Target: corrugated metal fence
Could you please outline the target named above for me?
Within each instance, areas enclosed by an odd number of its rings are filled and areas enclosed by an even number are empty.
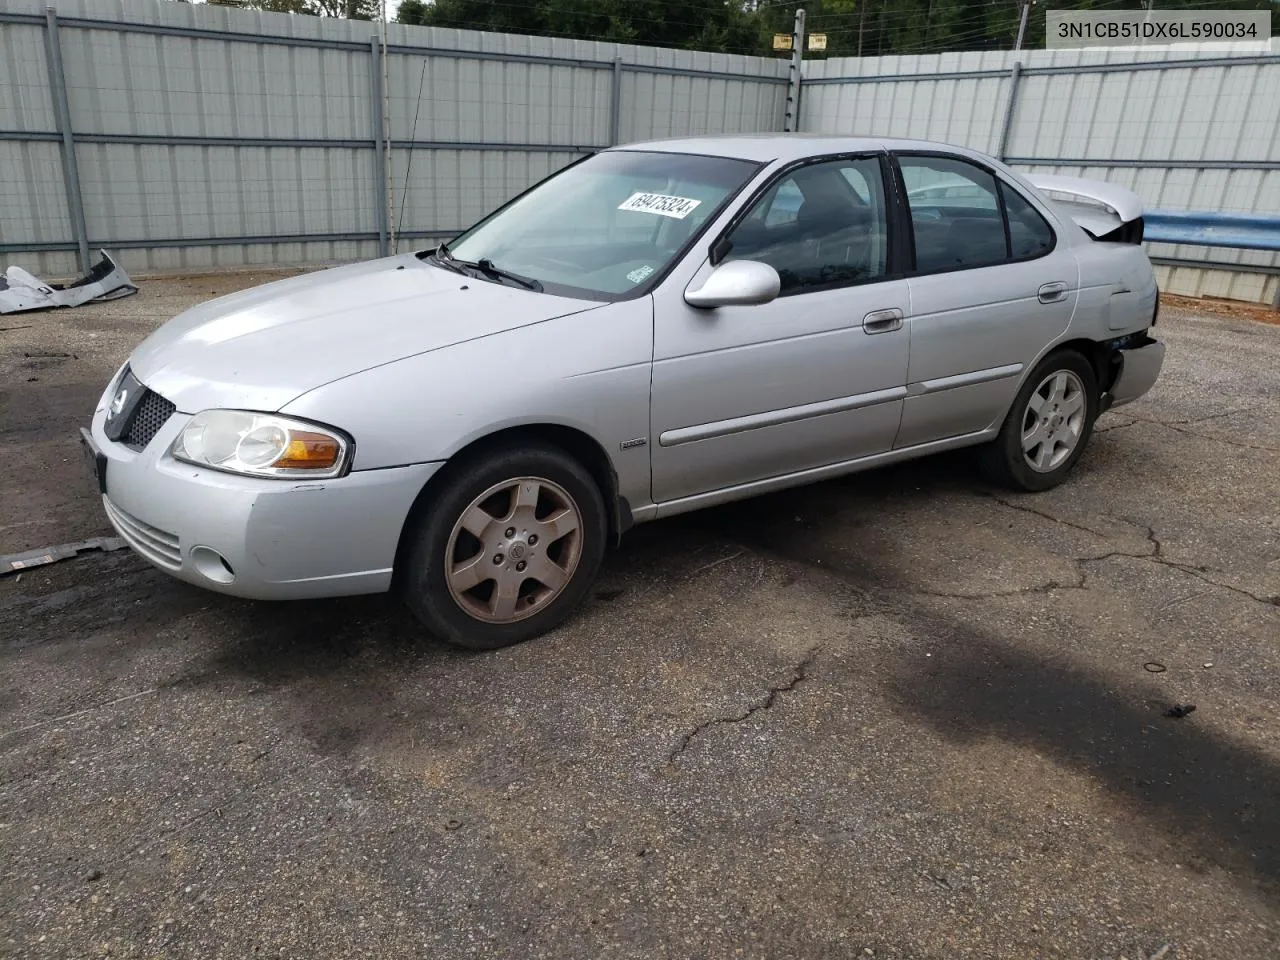
[[[58,0],[55,14],[40,0],[6,0],[0,12],[0,259],[49,276],[73,273],[84,246],[118,250],[127,269],[139,270],[356,259],[376,255],[389,227],[407,240],[452,235],[522,189],[584,153],[616,142],[692,134],[780,129],[787,93],[787,64],[776,60],[597,43],[389,25],[388,82],[394,206],[387,224],[384,164],[380,161],[382,69],[375,23],[263,14],[154,0]]]
[[[1178,48],[1159,51],[1028,51],[837,59],[806,63],[800,129],[942,140],[984,151],[1028,171],[1108,180],[1135,190],[1148,208],[1164,211],[1186,210],[1280,216],[1280,50],[1274,40],[1270,55]],[[1172,243],[1148,243],[1148,252],[1159,267],[1162,289],[1194,296],[1208,295],[1271,303],[1280,295],[1280,253]]]
[[[133,271],[359,259],[378,254],[390,232],[410,241],[452,235],[531,183],[587,152],[609,144],[668,136],[780,130],[788,91],[787,61],[620,45],[389,25],[388,76],[393,211],[386,217],[387,172],[378,147],[383,135],[381,48],[372,23],[265,14],[156,0],[55,0],[5,0],[0,13],[0,259],[49,276],[73,274],[87,247],[107,246]],[[1280,215],[1280,44],[1268,54],[1228,54],[1218,51],[1027,51],[805,61],[801,106],[801,130],[920,137],[973,146],[1027,169],[1112,180],[1136,190],[1151,209]],[[1280,296],[1280,253],[1151,242],[1167,291],[1269,302]]]

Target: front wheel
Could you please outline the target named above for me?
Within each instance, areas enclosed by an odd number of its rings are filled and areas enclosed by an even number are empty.
[[[407,605],[430,632],[447,642],[470,649],[489,650],[509,646],[547,632],[565,619],[589,591],[604,557],[608,520],[601,492],[588,471],[567,454],[550,447],[530,446],[490,454],[457,467],[412,528],[400,587]]]
[[[994,482],[1015,489],[1033,492],[1047,490],[1062,482],[1081,457],[1090,437],[1098,411],[1097,377],[1088,359],[1073,350],[1062,350],[1047,357],[1034,369],[1019,392],[996,439],[982,451],[983,472]]]

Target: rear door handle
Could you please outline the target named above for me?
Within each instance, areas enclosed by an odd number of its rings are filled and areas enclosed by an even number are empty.
[[[901,329],[903,325],[903,313],[901,309],[894,308],[872,311],[864,317],[862,325],[865,333],[869,335],[885,333]]]
[[[1041,286],[1038,291],[1038,298],[1039,302],[1048,304],[1061,301],[1066,298],[1068,290],[1066,282],[1051,282]]]

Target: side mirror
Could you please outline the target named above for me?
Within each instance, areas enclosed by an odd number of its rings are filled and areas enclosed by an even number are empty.
[[[714,269],[697,290],[686,290],[685,301],[691,306],[699,308],[713,308],[722,306],[766,304],[778,296],[781,284],[780,276],[773,267],[762,262],[743,260],[723,263]]]

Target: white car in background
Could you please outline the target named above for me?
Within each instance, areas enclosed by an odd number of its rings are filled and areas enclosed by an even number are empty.
[[[202,304],[169,321],[139,346],[107,387],[84,436],[110,522],[144,558],[185,581],[237,596],[271,599],[398,591],[431,633],[465,647],[494,648],[525,640],[560,623],[588,592],[608,545],[632,524],[953,448],[978,445],[989,476],[1018,490],[1041,491],[1062,482],[1082,456],[1098,413],[1146,393],[1158,376],[1165,348],[1149,335],[1157,315],[1157,285],[1142,246],[1138,197],[1104,183],[1026,176],[971,150],[915,141],[768,135],[635,144],[603,151],[558,172],[440,248],[298,276]]]

